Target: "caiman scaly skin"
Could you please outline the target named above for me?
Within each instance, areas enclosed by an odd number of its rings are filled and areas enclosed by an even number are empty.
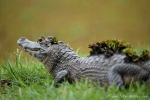
[[[50,44],[50,42],[47,46],[46,42],[50,41],[53,37],[49,36],[50,37],[45,38],[45,41],[41,43],[29,41],[28,39],[24,38],[20,38],[17,42],[18,44],[23,50],[31,55],[43,63],[46,68],[55,79],[55,83],[60,83],[64,81],[64,77],[69,82],[71,83],[76,81],[74,80],[78,80],[87,78],[93,82],[99,83],[101,85],[107,84],[110,85],[115,84],[121,88],[125,85],[128,85],[133,82],[138,81],[142,83],[144,82],[149,85],[150,79],[150,61],[141,62],[137,63],[125,63],[124,59],[126,58],[126,55],[120,54],[114,54],[114,55],[110,57],[106,57],[102,54],[98,55],[94,55],[81,58],[74,52],[72,48],[60,41],[56,44]]]

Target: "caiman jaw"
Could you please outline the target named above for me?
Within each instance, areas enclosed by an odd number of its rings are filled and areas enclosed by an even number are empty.
[[[20,38],[17,42],[19,46],[23,49],[29,49],[35,51],[41,49],[41,48],[40,44],[39,44],[35,42],[30,41],[27,39],[23,37],[21,38]]]
[[[17,41],[17,43],[24,51],[28,53],[32,56],[38,59],[38,60],[42,62],[44,59],[45,61],[46,56],[47,58],[46,49],[47,49],[46,46],[42,46],[38,43],[37,42],[33,42],[29,40],[26,38],[23,37],[21,38]]]

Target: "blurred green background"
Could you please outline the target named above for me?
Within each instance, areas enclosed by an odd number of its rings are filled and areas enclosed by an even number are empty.
[[[75,51],[81,47],[78,53],[84,54],[88,54],[89,50],[88,48],[88,44],[99,41],[107,39],[112,39],[116,38],[119,39],[123,39],[131,43],[134,48],[138,47],[139,45],[144,46],[142,45],[150,46],[150,0],[0,0],[0,58],[5,58],[7,54],[15,52],[18,47],[16,41],[21,37],[26,37],[31,40],[36,41],[41,35],[46,37],[50,35],[55,36],[60,40],[64,42],[69,44]]]

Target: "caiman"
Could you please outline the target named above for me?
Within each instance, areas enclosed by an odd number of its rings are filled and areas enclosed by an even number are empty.
[[[106,56],[106,53],[94,54],[94,52],[90,52],[92,54],[86,57],[79,57],[73,50],[73,49],[64,43],[60,41],[57,41],[56,37],[49,36],[46,38],[42,37],[38,39],[38,41],[33,42],[24,37],[20,38],[17,42],[18,45],[26,52],[37,59],[44,64],[44,65],[49,72],[54,78],[54,82],[57,84],[62,82],[66,79],[69,83],[76,82],[74,81],[88,78],[87,79],[94,83],[98,83],[101,86],[107,85],[111,85],[115,84],[116,85],[120,88],[124,87],[125,85],[129,85],[134,82],[137,82],[149,84],[150,82],[150,60],[142,61],[132,62],[125,60],[129,58],[128,55],[121,53],[114,53],[109,56]],[[92,47],[91,44],[90,47]]]

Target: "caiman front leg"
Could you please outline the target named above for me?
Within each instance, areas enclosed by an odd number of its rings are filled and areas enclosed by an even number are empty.
[[[60,70],[62,71],[58,72],[54,80],[54,85],[58,85],[56,84],[61,83],[66,79],[68,75],[68,71],[66,70]]]
[[[109,85],[113,85],[114,84],[118,86],[120,90],[121,89],[123,88],[125,83],[127,82],[125,81],[129,81],[129,83],[132,83],[132,81],[137,81],[137,80],[141,81],[145,81],[147,80],[148,72],[139,66],[132,64],[117,64],[115,65],[109,70],[108,75],[108,81]],[[123,78],[127,78],[127,80],[123,80]]]

